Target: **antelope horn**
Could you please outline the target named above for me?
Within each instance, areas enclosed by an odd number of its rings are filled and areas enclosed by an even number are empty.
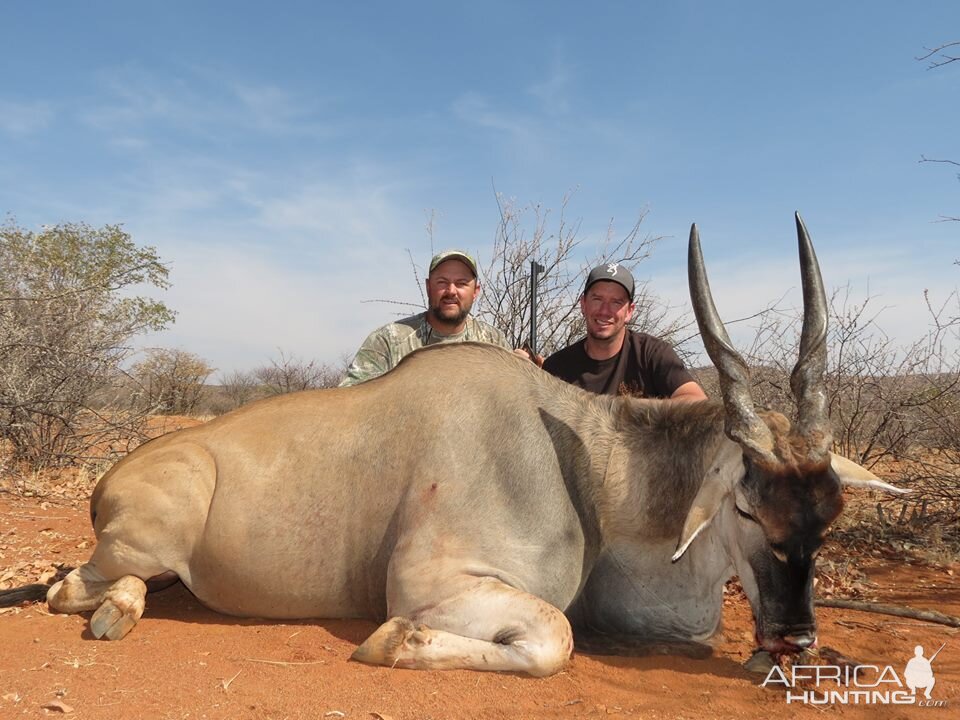
[[[807,439],[810,449],[810,460],[823,459],[828,451],[832,440],[827,413],[827,403],[824,381],[827,354],[826,349],[828,313],[825,293],[817,259],[809,235],[800,215],[796,212],[795,217],[797,230],[802,278],[804,313],[798,360],[791,374],[790,383],[798,408],[798,420],[793,432]]]
[[[690,232],[688,258],[688,275],[692,304],[706,351],[717,369],[725,410],[725,430],[729,438],[737,443],[755,458],[768,462],[775,461],[772,451],[773,439],[768,427],[756,414],[750,392],[749,371],[745,362],[733,347],[718,314],[710,291],[703,260],[697,227],[693,224]]]

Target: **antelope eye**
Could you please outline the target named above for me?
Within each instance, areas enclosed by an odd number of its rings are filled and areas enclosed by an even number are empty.
[[[752,522],[758,522],[754,516],[742,509],[739,505],[735,505],[736,511],[740,517],[741,517]]]

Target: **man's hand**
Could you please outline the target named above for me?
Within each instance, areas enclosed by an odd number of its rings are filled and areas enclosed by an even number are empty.
[[[534,354],[526,344],[525,346],[514,350],[513,353],[519,357],[531,361],[539,367],[542,368],[544,361],[544,357],[538,354]]]
[[[679,386],[670,397],[671,400],[686,401],[698,401],[707,399],[706,394],[698,383],[691,381]]]

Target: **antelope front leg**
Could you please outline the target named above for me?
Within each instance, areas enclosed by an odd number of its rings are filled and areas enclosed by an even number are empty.
[[[366,663],[417,669],[462,669],[523,672],[536,676],[548,676],[560,670],[569,659],[573,646],[572,632],[568,621],[562,612],[541,599],[491,578],[485,578],[455,596],[410,617],[394,617],[378,628],[354,653],[352,658]]]
[[[146,585],[139,577],[127,575],[115,580],[105,580],[91,564],[87,563],[72,571],[61,581],[51,587],[47,595],[48,604],[54,610],[65,613],[74,613],[95,610],[90,622],[91,631],[96,637],[117,640],[125,636],[134,626],[142,615],[145,607]]]

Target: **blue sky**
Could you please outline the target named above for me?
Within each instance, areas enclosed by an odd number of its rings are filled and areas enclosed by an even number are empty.
[[[928,47],[960,39],[960,3],[950,2],[577,2],[391,3],[111,2],[7,4],[0,13],[5,29],[0,81],[0,211],[27,227],[70,221],[123,224],[138,243],[154,245],[171,267],[172,289],[161,295],[180,315],[172,329],[146,342],[198,352],[220,370],[253,367],[282,351],[327,362],[354,351],[370,329],[392,319],[394,307],[365,301],[377,298],[419,301],[406,249],[423,265],[431,252],[426,223],[434,212],[434,243],[489,254],[498,216],[492,187],[520,203],[555,208],[573,190],[566,214],[582,219],[581,236],[600,241],[610,222],[625,233],[644,210],[643,233],[666,237],[643,269],[654,291],[683,310],[685,243],[691,221],[698,222],[718,307],[725,317],[748,315],[797,284],[792,212],[800,209],[814,238],[828,285],[875,297],[886,332],[906,343],[924,328],[923,289],[942,299],[959,283],[960,223],[936,222],[941,215],[960,215],[960,187],[954,166],[918,163],[921,157],[960,159],[960,62],[934,71],[915,59]]]

